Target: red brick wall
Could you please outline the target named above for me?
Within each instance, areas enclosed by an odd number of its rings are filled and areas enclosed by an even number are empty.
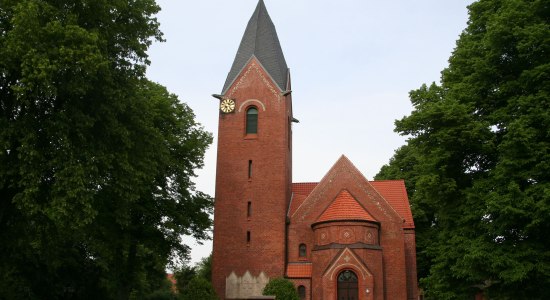
[[[327,249],[325,250],[314,251],[312,259],[313,260],[312,289],[312,299],[316,300],[333,299],[329,297],[336,295],[337,290],[337,275],[342,271],[348,269],[352,270],[359,278],[359,299],[363,300],[380,299],[384,299],[383,259],[381,250],[367,249],[352,249],[353,252],[361,262],[358,263],[351,259],[348,263],[334,261],[342,251],[342,249]],[[373,278],[363,277],[361,269],[365,267]],[[332,267],[336,270],[328,274],[325,272]],[[365,293],[367,287],[370,291],[369,295]]]
[[[326,281],[326,269],[335,264],[336,256],[342,253],[344,247],[348,247],[361,262],[349,265],[355,272],[364,266],[370,271],[373,288],[370,294],[366,295],[365,290],[369,285],[368,281],[360,281],[359,299],[407,299],[407,275],[405,257],[405,238],[403,230],[403,220],[395,211],[378,193],[350,163],[340,160],[312,192],[302,205],[291,218],[289,229],[289,261],[295,261],[299,259],[297,250],[300,243],[307,243],[309,252],[308,257],[313,264],[312,277],[312,299],[319,300],[334,296],[336,291],[336,281]],[[333,222],[317,224],[312,227],[316,220],[335,198],[342,189],[347,189],[354,197],[379,223],[381,231],[377,232],[375,223],[363,222]],[[369,231],[372,235],[372,241],[367,242]],[[325,241],[321,237],[322,232],[326,234]],[[379,248],[365,245],[374,245],[379,244]],[[359,241],[364,244],[356,245]],[[342,264],[343,269],[347,264]]]
[[[289,147],[288,121],[291,116],[290,96],[285,97],[254,58],[244,69],[225,95],[236,100],[236,112],[229,114],[220,114],[219,122],[214,227],[213,260],[213,284],[221,299],[225,294],[225,279],[233,271],[240,277],[248,270],[255,277],[262,271],[270,278],[284,275],[285,257],[285,217],[290,197],[291,167],[291,147]],[[246,109],[252,105],[258,109],[258,135],[245,135]],[[248,178],[248,161],[252,159],[252,177]],[[252,214],[247,218],[247,207],[250,200]],[[247,231],[251,232],[251,241],[247,244]]]
[[[416,262],[416,254],[415,233],[414,229],[405,229],[405,253],[407,273],[407,288],[408,300],[414,300],[418,299],[417,267]]]
[[[291,280],[293,282],[296,289],[301,285],[305,287],[306,291],[306,294],[304,299],[309,300],[311,299],[311,280],[302,278],[303,279],[288,279]]]

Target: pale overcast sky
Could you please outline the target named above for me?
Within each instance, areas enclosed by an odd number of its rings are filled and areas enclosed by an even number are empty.
[[[393,132],[395,120],[409,114],[412,108],[408,96],[408,91],[419,88],[423,83],[439,82],[441,70],[447,66],[447,61],[455,46],[455,42],[467,23],[467,7],[473,0],[315,0],[263,0],[275,25],[287,64],[291,71],[294,116],[301,122],[293,125],[293,182],[318,182],[341,155],[346,155],[369,180],[387,163],[397,148],[404,144],[406,138]],[[258,0],[210,0],[190,1],[156,0],[162,9],[158,16],[166,42],[154,44],[149,51],[151,65],[148,70],[148,78],[165,86],[193,109],[199,122],[214,135],[214,142],[206,154],[204,169],[198,171],[197,188],[214,196],[219,101],[210,95],[220,93],[249,19],[257,4]],[[211,252],[211,240],[200,247],[190,239],[193,264]]]

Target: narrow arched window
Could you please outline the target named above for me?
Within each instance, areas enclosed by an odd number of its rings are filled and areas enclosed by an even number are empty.
[[[305,244],[300,244],[299,247],[299,257],[303,258],[306,257],[307,252],[307,248]]]
[[[246,134],[257,134],[258,120],[258,112],[257,108],[253,107],[250,107],[246,112]]]
[[[300,299],[305,299],[306,295],[306,288],[302,285],[301,284],[298,288],[298,294]]]

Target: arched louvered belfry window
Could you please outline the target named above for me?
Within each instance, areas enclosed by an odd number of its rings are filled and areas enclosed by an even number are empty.
[[[257,134],[258,128],[258,109],[255,107],[251,107],[247,109],[246,114],[246,134]]]

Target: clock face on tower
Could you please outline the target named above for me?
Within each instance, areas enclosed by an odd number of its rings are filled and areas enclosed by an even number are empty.
[[[232,99],[231,99],[225,98],[227,99],[223,99],[220,103],[220,108],[221,112],[226,113],[230,113],[234,111],[235,107],[235,101]]]

